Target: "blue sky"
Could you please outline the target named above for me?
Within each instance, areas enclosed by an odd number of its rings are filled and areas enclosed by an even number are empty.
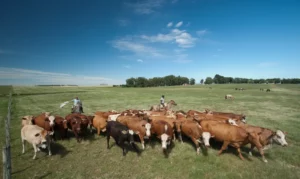
[[[219,74],[224,76],[254,78],[269,78],[274,77],[287,78],[300,77],[300,1],[294,0],[277,0],[269,1],[253,0],[249,1],[231,0],[133,0],[88,1],[67,0],[63,1],[1,1],[0,12],[0,84],[44,84],[55,83],[87,85],[97,85],[101,83],[114,84],[123,84],[127,78],[143,76],[147,78],[160,77],[172,74],[195,78],[198,83],[200,79]]]

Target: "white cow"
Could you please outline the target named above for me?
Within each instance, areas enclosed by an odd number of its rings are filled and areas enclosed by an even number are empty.
[[[34,151],[34,153],[33,160],[34,158],[35,160],[37,151],[40,151],[39,147],[46,148],[48,148],[49,154],[50,155],[52,155],[50,146],[50,142],[49,135],[53,135],[54,132],[48,132],[42,128],[36,125],[26,125],[22,127],[21,132],[22,145],[23,149],[22,152],[24,155],[25,151],[25,140],[29,143],[33,145]]]

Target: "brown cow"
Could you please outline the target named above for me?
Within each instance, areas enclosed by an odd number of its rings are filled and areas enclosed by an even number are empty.
[[[172,139],[174,135],[173,129],[168,122],[161,120],[153,120],[149,119],[149,121],[151,124],[151,134],[156,134],[157,138],[161,139],[162,145],[163,150],[167,149],[167,146],[171,144]]]
[[[215,124],[210,121],[199,121],[203,131],[202,136],[202,137],[206,146],[209,146],[209,139],[212,137],[219,141],[223,142],[223,144],[218,154],[219,155],[230,145],[236,148],[241,159],[244,160],[240,150],[240,147],[246,145],[250,143],[256,146],[260,153],[264,162],[268,162],[265,158],[264,153],[262,149],[262,146],[259,141],[259,136],[254,132],[248,132],[242,128],[240,127],[226,124],[220,123]]]
[[[200,152],[200,148],[199,143],[201,143],[201,141],[200,139],[202,135],[202,131],[201,127],[198,122],[191,120],[183,120],[179,121],[177,121],[175,122],[176,128],[176,130],[178,133],[180,141],[182,142],[182,140],[181,133],[185,134],[184,135],[189,137],[194,143],[196,147],[197,153],[198,155]]]
[[[145,136],[150,137],[151,133],[151,124],[145,120],[144,121],[144,117],[130,116],[119,116],[117,119],[117,121],[123,124],[128,127],[128,128],[132,130],[138,135],[140,140],[142,144],[142,148],[145,149],[144,140],[144,138]]]
[[[70,113],[72,114],[68,114],[65,118],[68,122],[69,121],[75,116],[80,117],[82,120],[82,129],[85,133],[87,130],[89,126],[91,132],[92,128],[92,120],[93,116],[89,116],[89,117],[85,115],[78,113]]]
[[[55,117],[51,115],[50,117],[49,114],[51,113],[47,112],[45,113],[43,113],[37,116],[38,117],[33,117],[32,122],[32,124],[34,124],[38,126],[43,128],[48,131],[54,131],[55,121]]]
[[[80,142],[82,139],[82,119],[79,117],[77,116],[75,116],[71,118],[68,122],[68,128],[72,130],[77,140],[77,142]]]
[[[56,139],[56,133],[58,132],[60,134],[61,140],[62,140],[67,137],[68,126],[67,121],[67,120],[60,116],[57,116],[56,114],[55,119],[55,124],[54,128],[55,134],[54,132],[53,138]]]
[[[287,133],[280,130],[273,131],[273,130],[257,126],[254,126],[241,123],[239,123],[237,124],[248,132],[256,132],[259,136],[259,140],[262,146],[263,146],[263,150],[269,149],[272,144],[273,140],[274,141],[280,145],[283,146],[287,146],[288,144],[285,139],[285,134]],[[251,144],[251,149],[249,152],[250,155],[252,155],[252,152],[255,146]]]
[[[220,112],[212,111],[208,109],[205,109],[205,113],[209,114],[216,115],[226,116],[233,119],[233,118],[238,119],[245,123],[246,123],[246,116],[243,114],[239,114],[224,112]]]
[[[170,126],[170,127],[173,131],[173,136],[172,138],[175,142],[176,137],[174,132],[175,128],[174,122],[177,120],[175,118],[177,117],[173,118],[169,118],[166,116],[149,116],[149,119],[154,120],[152,121],[161,120],[167,122]]]
[[[103,112],[97,111],[99,112],[96,112],[92,121],[92,126],[97,129],[97,134],[100,135],[100,131],[105,132],[106,130],[107,121],[110,114],[111,115],[116,114],[116,112]]]

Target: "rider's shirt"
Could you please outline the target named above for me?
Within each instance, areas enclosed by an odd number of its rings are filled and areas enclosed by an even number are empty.
[[[78,102],[80,102],[79,98],[77,101],[77,99],[73,99],[74,103],[74,106],[77,105]]]
[[[161,97],[160,101],[162,105],[163,103],[164,105],[164,98]]]

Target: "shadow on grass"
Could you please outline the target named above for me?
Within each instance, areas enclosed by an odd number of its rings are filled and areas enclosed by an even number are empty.
[[[71,152],[72,151],[67,150],[64,146],[58,143],[54,142],[52,143],[51,144],[51,149],[52,155],[60,155],[61,158],[63,158]],[[45,151],[44,148],[42,151],[49,153],[48,152],[47,148]]]
[[[193,146],[195,151],[196,153],[197,151],[197,150],[196,146],[192,140],[188,137],[184,135],[182,135],[183,144],[184,143],[188,143],[188,144]],[[201,149],[201,151],[204,156],[208,156],[208,148],[206,148],[203,144],[199,144],[199,145]]]
[[[31,166],[25,167],[25,168],[11,173],[12,175],[16,174],[21,173],[34,166],[32,164]]]
[[[34,178],[41,179],[45,178],[53,173],[51,172],[47,172],[47,173],[41,176],[34,177]]]
[[[142,151],[135,143],[131,144],[127,142],[124,143],[125,151],[126,151],[125,154],[124,158],[126,156],[128,152],[132,152],[137,153],[137,156],[140,157],[142,152]],[[109,151],[112,147],[116,146],[120,148],[120,152],[122,152],[122,146],[121,146],[118,144],[116,142],[113,137],[110,137],[109,147],[108,149]],[[104,140],[107,142],[107,139]]]

